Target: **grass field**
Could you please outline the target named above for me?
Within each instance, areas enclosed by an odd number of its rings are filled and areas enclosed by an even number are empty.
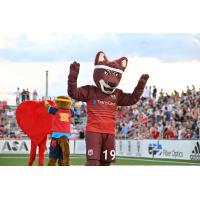
[[[171,166],[177,166],[175,165],[182,166],[200,166],[200,161],[195,161],[179,160],[159,159],[139,158],[121,157],[117,157],[116,163],[112,165],[116,165],[133,166],[133,165],[140,166],[138,165],[146,166],[150,166],[155,165],[160,166],[164,165]],[[28,155],[18,154],[0,154],[0,166],[27,166],[28,160]],[[71,166],[77,165],[80,166],[84,166],[85,162],[85,156],[83,155],[71,155]],[[45,164],[46,166],[48,161],[48,157],[46,154],[45,159]],[[36,158],[35,165],[37,165],[37,160]]]

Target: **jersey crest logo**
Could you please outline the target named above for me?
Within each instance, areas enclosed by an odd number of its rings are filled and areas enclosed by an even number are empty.
[[[88,156],[92,156],[94,153],[93,154],[93,149],[89,149],[88,152]]]
[[[60,113],[60,121],[69,122],[69,114],[65,113]]]

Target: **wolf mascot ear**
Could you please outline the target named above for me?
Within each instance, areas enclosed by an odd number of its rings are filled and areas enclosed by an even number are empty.
[[[123,73],[126,68],[128,63],[128,59],[126,57],[122,57],[122,58],[111,61],[109,60],[108,59],[104,52],[101,51],[97,53],[95,59],[94,66],[95,64],[95,69],[106,69],[115,71],[121,73]]]
[[[103,63],[107,61],[108,61],[108,60],[104,52],[101,51],[97,53],[95,60],[95,65],[98,65]]]

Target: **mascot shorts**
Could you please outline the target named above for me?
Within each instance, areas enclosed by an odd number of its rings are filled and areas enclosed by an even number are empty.
[[[115,135],[113,134],[106,134],[90,132],[87,132],[85,137],[86,145],[86,156],[87,160],[99,160],[97,161],[108,163],[115,162]]]
[[[63,159],[63,151],[62,149],[60,139],[62,138],[52,138],[50,145],[49,159],[50,158],[59,159]],[[64,137],[65,139],[65,136],[61,137],[63,138]],[[66,140],[68,140],[67,137]]]

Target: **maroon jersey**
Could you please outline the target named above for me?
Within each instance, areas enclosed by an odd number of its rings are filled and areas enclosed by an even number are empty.
[[[78,92],[79,96],[80,97],[75,99],[87,102],[87,119],[86,132],[96,132],[101,133],[114,134],[115,132],[115,125],[116,121],[115,118],[116,114],[117,106],[122,106],[131,105],[137,102],[139,100],[136,98],[131,98],[131,94],[127,93],[123,93],[121,89],[116,89],[113,94],[110,95],[102,93],[100,89],[99,88],[95,86],[88,85],[77,89],[80,91]]]
[[[97,95],[100,93],[96,92],[94,96],[94,98],[88,100],[87,103],[87,121],[86,132],[96,132],[101,133],[114,134],[115,128],[115,122],[116,108],[117,104],[116,103],[116,99],[109,96],[108,97],[107,99],[102,100],[101,95]]]

